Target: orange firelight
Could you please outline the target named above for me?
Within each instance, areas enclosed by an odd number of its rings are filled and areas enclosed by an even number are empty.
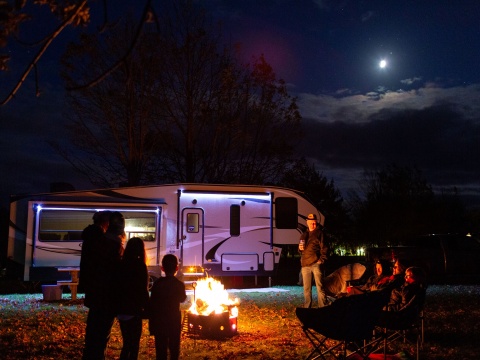
[[[189,333],[194,334],[208,338],[221,338],[234,336],[237,332],[237,323],[239,299],[231,300],[223,285],[218,281],[212,278],[207,277],[193,283],[194,292],[191,306],[187,312]]]
[[[206,277],[197,281],[194,290],[194,295],[192,299],[192,303],[189,309],[190,314],[205,315],[218,314],[229,311],[230,317],[238,317],[238,309],[239,301],[238,297],[233,300],[229,298],[229,294],[224,288],[222,283],[210,277]]]

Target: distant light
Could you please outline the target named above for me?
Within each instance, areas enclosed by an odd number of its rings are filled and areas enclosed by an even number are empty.
[[[379,67],[382,69],[386,68],[387,64],[387,61],[383,59],[382,59],[379,64]]]

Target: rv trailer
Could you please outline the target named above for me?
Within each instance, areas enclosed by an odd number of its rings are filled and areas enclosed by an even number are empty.
[[[54,280],[59,267],[78,267],[80,262],[83,229],[91,223],[93,214],[100,210],[120,211],[125,217],[127,238],[139,237],[145,240],[148,270],[153,277],[161,275],[160,265],[164,254],[173,253],[179,258],[182,271],[187,273],[189,269],[199,269],[215,276],[272,276],[278,266],[283,245],[298,244],[299,236],[305,228],[305,219],[309,213],[315,213],[323,226],[325,218],[299,191],[277,187],[241,185],[173,184],[166,185],[36,194],[11,197],[7,256],[18,276],[25,281],[39,281]]]

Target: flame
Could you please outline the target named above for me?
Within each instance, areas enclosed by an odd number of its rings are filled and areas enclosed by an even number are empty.
[[[228,293],[221,282],[209,277],[207,277],[197,281],[194,290],[194,295],[191,306],[189,309],[190,313],[200,315],[219,314],[229,310],[229,317],[238,317],[238,310],[239,300],[238,298],[231,300]]]

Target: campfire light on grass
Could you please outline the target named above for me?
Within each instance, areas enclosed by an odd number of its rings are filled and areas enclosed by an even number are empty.
[[[237,333],[237,323],[239,299],[230,299],[228,293],[220,282],[212,278],[207,277],[197,281],[194,285],[194,293],[191,306],[188,311],[189,331],[208,337],[216,337],[231,336]]]

